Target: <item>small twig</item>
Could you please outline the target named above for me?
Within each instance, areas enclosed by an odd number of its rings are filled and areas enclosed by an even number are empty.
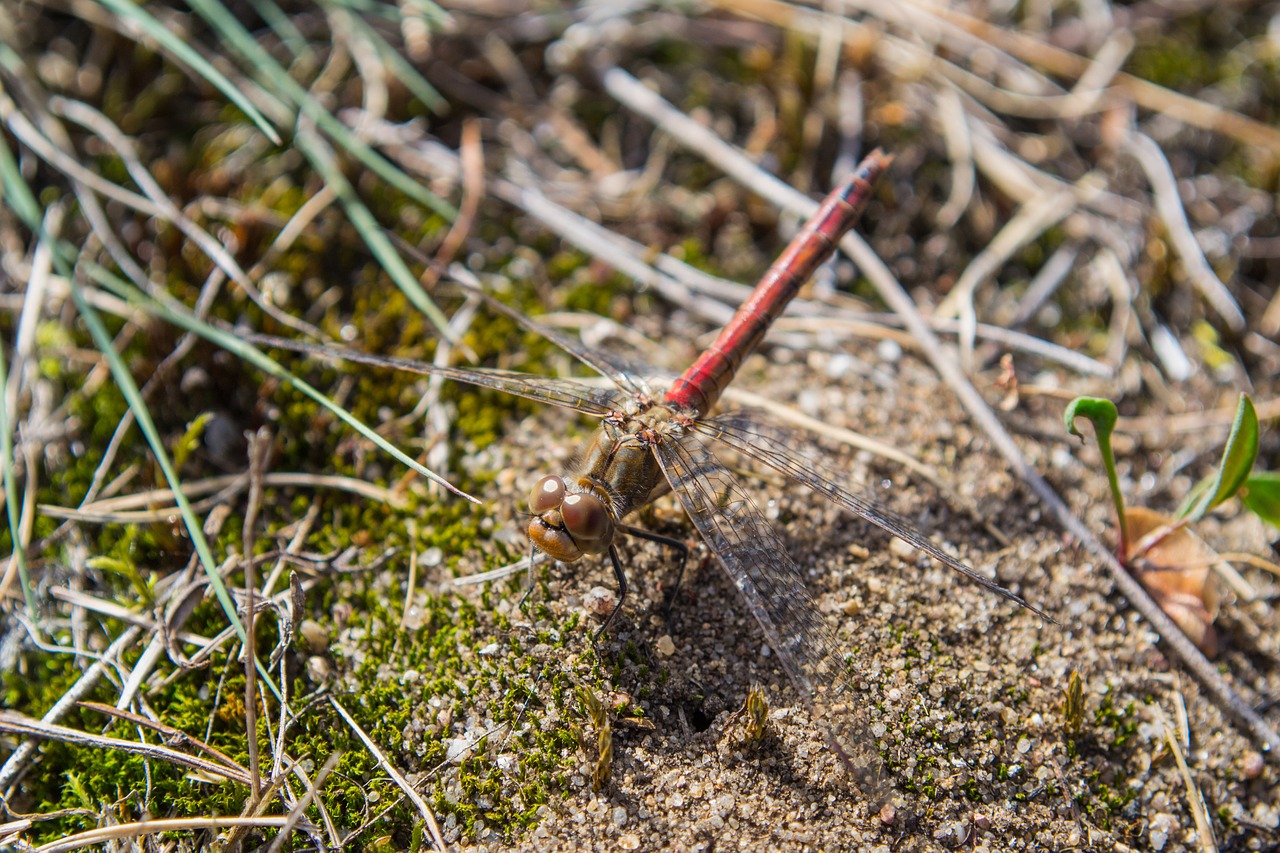
[[[73,607],[81,608],[146,629],[152,630],[158,627],[157,620],[146,613],[136,612],[124,606],[108,600],[98,598],[78,590],[55,587],[51,587],[48,591],[51,598],[65,602]],[[187,632],[179,632],[176,637],[180,642],[198,645],[210,642],[207,637]]]
[[[730,385],[725,392],[725,398],[746,406],[761,409],[776,419],[856,449],[863,450],[881,458],[900,465],[917,474],[939,490],[949,495],[951,491],[935,471],[908,454],[902,452],[891,446],[861,434],[809,416],[794,407],[781,404],[776,400]]]
[[[1117,422],[1116,431],[1126,433],[1176,433],[1199,432],[1207,428],[1230,426],[1236,416],[1237,407],[1234,400],[1230,405],[1211,410],[1181,414],[1166,414],[1136,417],[1121,417]],[[1263,422],[1280,418],[1280,397],[1256,403],[1258,421]]]
[[[1197,834],[1197,845],[1203,853],[1216,853],[1218,846],[1209,819],[1202,792],[1195,783],[1188,766],[1176,732],[1165,711],[1158,705],[1154,705],[1153,710],[1161,726],[1166,742],[1175,760],[1187,791],[1187,805],[1192,814]]]
[[[1177,188],[1176,179],[1166,157],[1156,143],[1147,135],[1133,131],[1122,143],[1122,150],[1138,161],[1152,187],[1157,211],[1169,234],[1171,243],[1183,262],[1186,273],[1208,303],[1233,331],[1242,332],[1247,325],[1244,315],[1234,297],[1210,266],[1191,231]]]
[[[1022,326],[1029,322],[1044,303],[1051,298],[1070,273],[1079,254],[1079,247],[1072,242],[1059,246],[1035,274],[1018,303],[1012,318],[1008,321],[1008,326],[1015,328]]]
[[[1128,349],[1129,327],[1134,315],[1133,303],[1139,291],[1118,257],[1112,249],[1105,247],[1099,250],[1087,269],[1096,274],[1111,295],[1112,309],[1107,340],[1106,363],[1119,368]]]
[[[257,705],[256,638],[255,634],[256,616],[256,566],[252,555],[264,491],[264,479],[271,449],[271,435],[269,427],[263,426],[249,437],[248,457],[249,491],[242,531],[242,565],[246,595],[245,694],[245,716],[250,779],[251,799],[257,799],[261,790],[261,769],[259,761],[257,738]]]
[[[145,649],[131,669],[127,670],[127,677],[116,700],[116,708],[128,708],[142,689],[145,682],[158,662],[163,658],[166,648],[166,641],[158,632],[152,634]],[[125,665],[122,659],[120,666],[123,670]]]
[[[1266,148],[1274,154],[1280,154],[1280,130],[1236,112],[1226,110],[1202,100],[1178,93],[1127,73],[1119,73],[1114,80],[1114,87],[1134,101],[1140,107],[1168,115],[1184,123],[1230,136],[1248,145]],[[926,0],[907,0],[912,4],[975,35],[978,39],[1026,62],[1046,69],[1060,77],[1078,79],[1088,71],[1089,60],[1045,42],[1008,28],[997,26],[956,9],[935,4]]]
[[[448,849],[431,809],[423,798],[385,755],[377,745],[350,715],[336,697],[329,696],[329,702],[366,747],[382,769],[412,802],[426,823],[438,851],[445,853]]]
[[[459,157],[462,169],[463,191],[458,215],[451,226],[435,255],[434,262],[426,266],[420,280],[429,291],[437,282],[441,271],[446,268],[464,244],[475,223],[480,202],[484,196],[485,174],[480,132],[480,124],[477,119],[471,118],[463,122]]]
[[[131,838],[157,835],[164,833],[200,830],[212,830],[235,827],[268,828],[285,826],[288,818],[275,816],[251,817],[203,817],[158,819],[94,828],[33,849],[32,853],[62,853],[86,847],[107,845],[111,842]]]
[[[142,633],[141,628],[131,627],[123,632],[107,649],[101,658],[94,662],[84,673],[42,717],[40,725],[51,725],[65,714],[97,683],[106,670],[107,662],[117,656],[123,649],[132,647]],[[33,736],[14,749],[0,769],[0,791],[6,791],[20,772],[35,749],[36,742]]]
[[[40,512],[51,517],[81,522],[112,523],[133,523],[162,522],[173,517],[177,509],[167,504],[157,510],[133,511],[131,507],[154,506],[162,502],[171,502],[175,496],[171,489],[155,489],[145,492],[103,500],[77,508],[40,504]],[[332,489],[352,493],[373,502],[403,508],[405,501],[392,490],[355,478],[343,476],[277,472],[264,475],[263,482],[266,487],[287,488]],[[234,474],[183,482],[183,494],[189,499],[215,493],[218,504],[230,500],[249,486],[249,478],[244,474]]]
[[[169,747],[92,734],[60,725],[40,721],[12,711],[0,710],[0,732],[33,739],[54,740],[99,749],[116,749],[171,763],[247,785],[250,781],[249,774],[240,769],[174,750]]]
[[[936,216],[937,223],[943,230],[952,227],[968,207],[976,184],[972,142],[961,99],[952,88],[947,87],[937,95],[938,121],[941,126],[948,156],[951,166],[951,184],[948,198]]]
[[[456,587],[474,585],[496,580],[514,575],[551,560],[543,551],[536,551],[531,562],[529,557],[524,557],[514,563],[487,571],[450,579],[448,585]]]
[[[208,258],[242,288],[252,301],[267,314],[285,326],[308,336],[319,337],[321,333],[315,327],[278,308],[262,295],[224,246],[182,212],[172,201],[141,162],[130,139],[104,115],[83,102],[58,96],[49,99],[49,106],[52,111],[95,132],[119,154],[126,168],[148,200],[147,209],[136,209],[170,223],[189,238]],[[59,152],[58,169],[71,164],[76,177],[100,192],[113,184],[84,169],[64,152]],[[111,195],[131,206],[140,197],[118,188]]]
[[[341,757],[341,753],[335,752],[329,756],[320,769],[313,783],[308,781],[306,787],[306,792],[291,809],[279,833],[268,848],[267,853],[279,853],[289,836],[293,827],[305,818],[305,811],[316,797],[330,774],[336,766]]]
[[[962,354],[968,364],[971,360],[977,321],[977,314],[973,299],[978,287],[997,272],[1013,254],[1070,214],[1075,207],[1074,193],[1050,191],[1039,195],[1023,206],[973,259],[962,273],[956,284],[934,313],[942,317],[957,316],[961,323],[960,342]]]
[[[189,744],[219,761],[237,773],[245,774],[248,770],[217,749],[179,729],[159,721],[151,719],[127,710],[102,703],[90,701],[82,701],[77,703],[79,707],[130,722],[138,726],[151,729],[164,736],[167,741],[172,742],[176,740]]]

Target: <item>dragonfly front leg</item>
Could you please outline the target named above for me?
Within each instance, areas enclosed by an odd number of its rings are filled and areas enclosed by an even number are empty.
[[[640,528],[628,525],[619,525],[618,530],[626,534],[667,546],[679,552],[679,562],[674,584],[664,606],[664,621],[669,623],[676,598],[681,586],[690,550],[687,544],[683,541],[651,532]]]
[[[618,586],[618,600],[615,606],[596,633],[593,638],[593,645],[598,641],[621,609],[627,592],[627,581],[616,546],[611,544],[608,551]]]
[[[537,551],[536,547],[531,541],[528,559],[528,579],[525,591],[521,597],[517,605],[518,609],[523,610],[536,585],[536,580],[535,567],[536,563],[535,559]]]

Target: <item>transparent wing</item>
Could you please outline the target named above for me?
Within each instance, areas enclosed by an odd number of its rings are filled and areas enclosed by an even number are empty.
[[[600,388],[570,379],[556,379],[509,371],[455,368],[407,359],[370,354],[335,346],[310,344],[266,335],[252,335],[247,338],[251,343],[284,349],[326,359],[339,360],[427,375],[441,376],[447,379],[502,391],[514,395],[591,415],[604,415],[621,407],[623,393],[611,388]]]
[[[454,277],[451,284],[467,293],[475,295],[493,310],[511,320],[521,327],[544,338],[610,380],[621,389],[637,394],[650,395],[649,389],[640,375],[644,371],[636,371],[598,350],[588,347],[576,339],[538,323],[479,288]]]
[[[794,450],[795,441],[786,441],[787,431],[763,422],[757,413],[747,410],[739,410],[698,421],[693,428],[699,433],[717,439],[738,452],[775,470],[827,497],[831,501],[923,551],[949,568],[960,573],[987,589],[1009,599],[1051,621],[1051,617],[1013,592],[980,575],[960,561],[944,552],[927,536],[905,519],[866,496],[848,490],[838,484],[841,477]]]
[[[878,745],[871,734],[867,711],[870,703],[856,701],[851,667],[805,584],[801,569],[789,556],[785,545],[733,476],[695,435],[660,441],[654,449],[667,480],[693,522],[757,619],[771,648],[815,717],[827,730],[829,743],[868,796],[881,796],[883,781]]]

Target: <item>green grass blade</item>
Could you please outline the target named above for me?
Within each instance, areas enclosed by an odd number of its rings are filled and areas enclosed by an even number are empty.
[[[41,226],[41,207],[22,175],[4,136],[0,134],[0,180],[3,186],[3,197],[6,205],[18,214],[21,219],[33,233],[39,231]],[[10,58],[16,58],[6,45],[0,44],[0,61],[7,63]]]
[[[250,0],[250,5],[273,32],[279,36],[282,42],[294,57],[310,61],[314,56],[314,52],[310,49],[306,37],[297,29],[289,15],[284,12],[274,0]]]
[[[1085,417],[1093,423],[1112,497],[1117,516],[1120,540],[1120,553],[1122,561],[1128,557],[1128,526],[1124,500],[1120,487],[1110,438],[1118,419],[1118,411],[1114,403],[1103,398],[1079,397],[1069,403],[1064,413],[1064,422],[1069,433],[1084,440],[1083,435],[1076,429],[1075,422],[1078,417]]]
[[[373,254],[399,288],[416,308],[423,313],[451,343],[455,338],[449,328],[448,320],[427,294],[418,280],[409,269],[370,210],[362,202],[351,185],[333,161],[331,153],[319,138],[303,131],[296,137],[296,144],[336,194],[349,219]]]
[[[203,531],[201,523],[186,497],[179,477],[170,460],[162,440],[132,375],[115,349],[109,333],[72,273],[67,275],[74,303],[97,347],[106,359],[117,386],[126,400],[172,492],[190,538],[217,599],[242,643],[246,641],[246,632],[230,594],[218,571],[218,567]],[[260,661],[254,660],[262,680],[277,698],[281,699],[280,691]]]
[[[1209,511],[1234,495],[1246,481],[1254,465],[1258,448],[1258,421],[1256,411],[1248,394],[1241,393],[1236,413],[1221,461],[1211,484],[1206,490],[1204,496],[1186,516],[1193,521],[1202,517]]]
[[[72,267],[76,257],[76,249],[65,241],[57,240],[44,232],[38,215],[39,205],[17,170],[8,148],[0,138],[0,172],[4,180],[4,197],[42,239],[49,240],[54,263],[61,275],[70,282],[73,300],[93,339],[106,359],[117,384],[129,405],[171,488],[198,557],[225,614],[243,643],[246,635],[234,604],[222,580],[200,523],[186,498],[175,470],[169,460],[158,432],[133,378],[112,345],[110,336],[97,313],[86,299]],[[10,479],[11,448],[8,440],[7,413],[0,411],[0,452],[4,452],[6,480]],[[259,660],[255,664],[267,688],[280,699],[280,691]],[[14,496],[8,493],[9,485],[6,481],[6,497],[12,513]],[[6,408],[0,401],[0,410]],[[15,549],[18,539],[15,532]]]
[[[29,573],[25,549],[21,536],[14,450],[11,431],[11,415],[8,410],[6,389],[8,380],[7,369],[2,347],[0,347],[0,455],[0,468],[2,472],[8,522],[13,550],[13,558],[17,564],[20,582],[29,617],[33,626],[38,624],[36,599]]]
[[[7,370],[2,347],[0,349],[0,455],[0,468],[2,472],[7,514],[14,556],[18,567],[20,583],[29,616],[33,625],[38,624],[35,593],[30,578],[25,549],[21,540],[16,478],[14,468],[14,451],[12,439],[12,418],[16,413],[8,412],[6,388],[8,383]],[[17,213],[33,232],[41,231],[40,206],[23,177],[4,138],[0,134],[0,184],[5,204]]]
[[[119,17],[126,18],[135,23],[178,61],[186,65],[220,91],[234,104],[276,145],[281,144],[282,138],[273,126],[239,89],[196,51],[171,32],[140,6],[127,0],[97,0]]]
[[[160,302],[101,267],[86,267],[86,272],[107,290],[130,304],[183,329],[193,332],[247,362],[263,372],[286,382],[331,412],[385,452],[405,465],[454,494],[478,505],[481,500],[459,489],[397,448],[341,406],[270,358],[231,333],[203,322],[179,306]]]
[[[378,33],[358,16],[348,13],[345,18],[359,33],[373,45],[379,57],[406,88],[431,111],[438,112],[445,108],[446,101],[409,62]]]
[[[275,61],[222,5],[212,0],[188,0],[188,5],[208,21],[245,59],[264,79],[267,84],[292,102],[323,131],[334,139],[338,144],[398,190],[451,221],[457,216],[456,209],[407,175],[358,138],[320,104]]]

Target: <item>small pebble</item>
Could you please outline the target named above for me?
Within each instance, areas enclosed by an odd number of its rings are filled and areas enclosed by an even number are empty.
[[[306,666],[307,675],[312,682],[323,682],[329,679],[332,674],[332,668],[327,658],[320,656],[312,656],[307,659]]]
[[[948,844],[952,843],[958,840],[962,835],[959,824],[949,822],[944,824],[937,830],[933,834],[933,839],[939,843]]]
[[[446,747],[446,759],[449,763],[456,764],[461,764],[465,756],[472,749],[472,743],[466,738],[453,738],[443,740]]]
[[[612,613],[618,603],[614,591],[596,585],[583,596],[583,606],[593,615],[599,618],[606,618]]]
[[[329,647],[329,632],[315,620],[309,619],[304,619],[299,626],[299,632],[308,650],[315,654],[323,654]]]
[[[879,813],[879,818],[882,824],[886,825],[892,825],[896,819],[896,808],[891,804],[886,804],[881,809]]]
[[[659,655],[663,657],[671,657],[675,652],[675,645],[673,640],[670,635],[663,635],[656,641],[656,650]]]
[[[1152,818],[1148,832],[1148,838],[1151,848],[1156,851],[1162,851],[1169,840],[1171,831],[1177,826],[1176,820],[1169,813],[1159,813]]]
[[[899,538],[895,537],[890,540],[889,549],[890,553],[895,557],[904,561],[914,560],[916,552],[914,546]]]
[[[1250,780],[1257,779],[1262,773],[1265,768],[1265,763],[1263,755],[1256,751],[1251,751],[1244,756],[1242,764],[1242,774],[1244,778]]]
[[[903,350],[900,344],[895,341],[888,339],[883,339],[876,344],[876,352],[877,356],[882,362],[895,363],[900,360],[903,354]]]

